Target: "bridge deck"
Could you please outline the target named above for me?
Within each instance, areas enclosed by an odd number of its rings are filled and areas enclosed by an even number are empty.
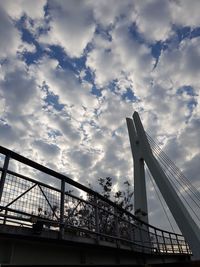
[[[100,264],[105,266],[105,264],[114,265],[134,265],[143,266],[144,263],[162,263],[179,261],[183,262],[191,260],[188,255],[171,254],[147,254],[135,251],[133,246],[132,250],[129,246],[121,244],[117,245],[101,239],[97,245],[95,238],[94,241],[90,238],[76,236],[66,233],[64,238],[60,239],[58,233],[54,231],[44,231],[40,234],[34,233],[32,229],[21,227],[2,225],[1,228],[0,249],[1,253],[4,252],[3,258],[1,255],[1,263],[18,264],[16,265],[23,264],[66,264],[70,265],[85,264],[93,265]]]

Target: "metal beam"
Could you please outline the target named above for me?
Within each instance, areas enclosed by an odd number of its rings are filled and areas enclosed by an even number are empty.
[[[151,148],[149,144],[143,127],[141,121],[137,112],[134,112],[133,117],[136,129],[138,134],[139,142],[141,144],[142,152],[145,161],[155,181],[167,204],[182,233],[189,245],[193,253],[195,259],[200,259],[200,230],[184,205],[173,187],[166,176],[156,159],[153,155]]]

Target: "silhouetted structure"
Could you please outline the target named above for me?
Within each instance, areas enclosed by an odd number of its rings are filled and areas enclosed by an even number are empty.
[[[163,230],[148,224],[148,214],[145,196],[145,189],[143,164],[142,160],[144,151],[141,147],[141,138],[132,140],[131,133],[132,121],[128,118],[129,132],[132,146],[139,146],[139,154],[133,156],[138,162],[139,170],[136,166],[135,175],[144,182],[137,180],[140,195],[136,196],[136,216],[125,210],[106,198],[89,188],[77,182],[62,174],[41,165],[12,151],[0,146],[0,153],[5,156],[3,167],[1,168],[0,195],[0,263],[9,264],[104,264],[137,264],[165,262],[188,261],[191,256],[191,251],[183,236],[178,234]],[[19,172],[12,171],[9,167],[10,161],[15,161],[20,165]],[[143,158],[148,161],[148,155]],[[36,178],[29,178],[30,174]],[[137,136],[142,133],[137,132]]]

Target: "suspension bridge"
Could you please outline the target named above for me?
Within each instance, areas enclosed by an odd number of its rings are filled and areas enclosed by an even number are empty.
[[[159,146],[144,130],[138,114],[134,112],[133,118],[127,118],[127,123],[134,165],[134,215],[102,195],[62,174],[37,163],[4,147],[0,146],[0,154],[4,164],[0,168],[1,175],[0,186],[0,264],[5,265],[17,264],[21,265],[28,264],[37,265],[45,264],[86,265],[134,265],[175,263],[190,264],[192,260],[200,260],[200,231],[198,226],[199,218],[198,212],[200,196],[199,192],[166,155]],[[182,234],[167,231],[149,224],[146,192],[145,171],[145,165],[153,184],[157,186],[170,210]],[[12,168],[17,165],[17,171]]]

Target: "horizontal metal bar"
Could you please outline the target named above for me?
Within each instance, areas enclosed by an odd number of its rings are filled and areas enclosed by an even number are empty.
[[[34,188],[37,184],[35,184],[33,185],[21,194],[18,196],[5,206],[5,208],[8,208],[10,206],[19,199],[27,193]]]
[[[30,222],[30,226],[31,224],[31,223],[30,219],[22,218],[20,218],[16,216],[3,214],[0,214],[0,220],[2,220],[1,217],[3,218],[7,218],[19,221],[26,222]],[[15,222],[18,223],[20,222]],[[6,221],[7,223],[7,220]]]
[[[0,153],[5,155],[9,155],[11,158],[20,162],[31,167],[47,174],[51,176],[55,177],[60,180],[64,179],[66,183],[70,184],[84,191],[92,194],[96,194],[96,192],[89,188],[73,180],[67,176],[63,174],[57,172],[31,160],[17,153],[2,146],[0,146]]]
[[[40,216],[28,213],[21,211],[6,207],[2,206],[0,206],[0,208],[3,212],[3,210],[19,214],[26,216],[31,218],[31,217],[35,218],[40,219],[46,222],[51,222],[57,224],[58,222],[59,221],[50,220]],[[26,220],[26,218],[19,218],[18,216],[19,220]],[[5,214],[0,213],[0,216],[2,216]]]
[[[129,244],[134,245],[138,247],[139,247],[153,250],[157,248],[141,245],[137,243],[128,239],[120,238],[122,237],[113,236],[102,233],[98,233],[95,231],[91,231],[91,230],[69,225],[65,225],[65,230],[70,229],[72,228],[77,230],[80,232],[88,233],[93,235],[97,235],[101,237],[112,239],[116,241],[116,240],[125,242]],[[57,222],[50,220],[45,219],[38,216],[32,215],[32,217],[35,217],[41,221],[45,223],[59,227],[59,222]],[[1,217],[5,217],[13,219],[20,221],[24,221],[29,222],[30,220],[31,219],[22,218],[18,218],[20,217],[10,215],[0,214]],[[8,208],[6,208],[6,210],[18,213],[23,213],[24,215],[24,212],[15,211],[15,210]],[[183,251],[183,253],[171,253],[174,254],[188,254],[187,250]],[[169,254],[169,252],[164,252],[164,251],[160,253],[163,254]],[[162,246],[162,242],[157,245]],[[167,251],[172,251],[169,249],[167,249]],[[152,242],[149,244],[153,244]],[[28,216],[30,216],[29,213]],[[67,226],[67,229],[66,227]]]
[[[87,233],[93,235],[98,235],[98,236],[107,238],[116,240],[121,241],[132,244],[133,245],[146,249],[154,250],[155,248],[147,246],[139,245],[141,244],[136,243],[133,241],[126,239],[115,236],[111,236],[106,234],[95,232],[97,231],[92,231],[88,229],[84,229],[76,226],[67,225],[68,228],[65,230],[73,228],[77,230],[78,231]],[[167,253],[163,251],[161,254],[170,254],[168,253]],[[184,255],[188,253],[178,253],[180,256],[180,254],[184,254]],[[176,254],[174,253],[169,253],[172,254]],[[160,245],[162,245],[161,243]],[[170,249],[169,251],[171,251]],[[139,240],[138,241],[139,243]]]
[[[60,190],[54,187],[39,181],[40,180],[36,180],[21,174],[17,173],[13,171],[7,170],[7,173],[11,175],[15,176],[24,180],[26,180],[37,184],[45,187],[54,191],[60,192]]]

